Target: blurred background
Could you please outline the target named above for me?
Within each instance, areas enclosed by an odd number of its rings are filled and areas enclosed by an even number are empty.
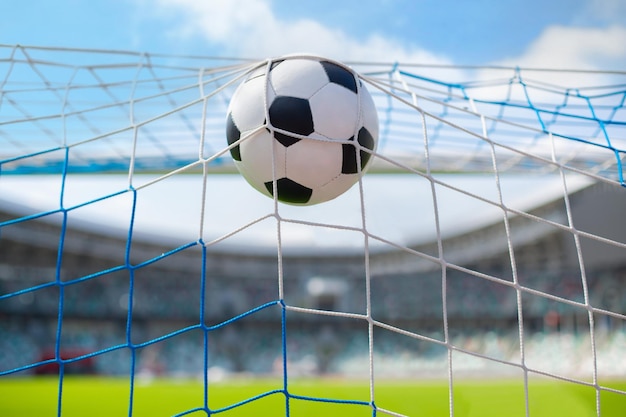
[[[206,366],[215,378],[234,374],[281,375],[285,346],[291,375],[336,374],[368,377],[370,337],[377,375],[447,378],[449,368],[466,375],[519,375],[522,355],[528,368],[587,381],[626,375],[626,260],[622,166],[624,148],[623,71],[626,59],[626,6],[619,0],[443,2],[439,1],[303,2],[268,1],[117,0],[108,2],[4,2],[0,8],[5,21],[0,28],[0,157],[0,372],[27,374],[58,373],[54,357],[79,358],[64,366],[67,373],[129,374],[133,351],[137,354],[137,372],[147,375],[201,376]],[[232,90],[255,61],[303,50],[348,62],[369,80],[381,120],[378,167],[345,195],[321,207],[280,207],[251,189],[231,167],[223,134],[225,111]],[[521,155],[499,147],[496,156],[480,137],[486,128],[481,113],[508,123],[490,123],[487,130],[493,139],[522,151]],[[413,91],[430,117],[423,126],[411,104]],[[589,70],[589,73],[520,70],[515,67]],[[429,132],[431,154],[426,156],[422,128]],[[379,322],[370,336],[365,314]],[[546,130],[561,135],[551,145]],[[284,330],[282,302],[288,306]]]

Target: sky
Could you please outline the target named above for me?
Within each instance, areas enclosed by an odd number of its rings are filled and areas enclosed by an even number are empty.
[[[263,58],[296,52],[311,52],[342,60],[357,60],[475,65],[496,64],[543,67],[626,69],[626,1],[622,0],[333,0],[118,0],[96,1],[66,0],[3,0],[0,4],[0,43],[10,44],[132,50],[141,52]]]
[[[0,44],[136,51],[149,53],[236,57],[262,59],[297,52],[313,53],[344,61],[367,61],[459,65],[513,65],[523,67],[626,70],[626,0],[618,0],[282,0],[54,0],[1,0],[0,5]],[[303,231],[299,229],[290,235],[295,239],[302,239]],[[299,209],[297,216],[305,215],[305,210]],[[451,213],[449,218],[458,218],[458,213]],[[321,216],[325,210],[315,210]],[[416,215],[408,210],[404,215]]]

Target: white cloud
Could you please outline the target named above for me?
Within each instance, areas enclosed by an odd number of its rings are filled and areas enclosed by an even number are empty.
[[[453,60],[422,48],[414,42],[387,37],[375,32],[365,37],[355,37],[341,28],[326,26],[313,18],[283,17],[276,13],[271,0],[215,0],[207,1],[185,0],[158,0],[156,12],[168,15],[173,23],[171,36],[184,42],[190,38],[203,40],[214,47],[221,55],[261,58],[274,57],[291,53],[308,52],[344,61],[361,61],[395,63],[454,64]],[[626,26],[615,24],[604,27],[551,25],[546,27],[542,33],[526,47],[522,54],[490,63],[498,66],[562,69],[626,69]],[[470,91],[477,98],[501,100],[509,95],[506,79],[513,76],[513,71],[469,71],[465,70],[445,71],[436,69],[429,71],[422,68],[419,73],[452,82],[468,80],[485,81],[504,78],[505,84]],[[589,76],[574,72],[526,72],[522,76],[564,87],[579,87],[583,84],[601,85],[610,83],[610,77],[605,75]],[[598,7],[605,6],[614,11],[622,10],[621,2],[614,0],[590,0]],[[520,88],[512,90],[510,97],[524,101],[526,92]],[[541,90],[534,90],[532,99],[555,98],[546,96]],[[442,36],[434,32],[433,36]]]
[[[583,22],[590,22],[619,23],[624,24],[626,21],[626,3],[622,0],[588,0],[588,3],[581,10],[576,20]]]
[[[364,39],[352,37],[343,30],[329,27],[309,18],[282,19],[274,13],[268,0],[225,0],[205,1],[183,0],[159,0],[159,7],[184,17],[175,29],[175,36],[184,37],[191,35],[200,35],[217,46],[227,54],[257,58],[273,57],[291,53],[306,52],[346,61],[357,60],[394,62],[399,61],[445,64],[450,63],[449,59],[413,45],[408,46],[399,41],[373,34]]]
[[[563,88],[595,87],[617,83],[623,83],[623,78],[610,73],[592,72],[583,73],[571,70],[599,71],[604,70],[623,70],[626,66],[626,28],[616,25],[604,28],[555,26],[548,26],[537,39],[529,45],[521,55],[494,62],[497,66],[522,68],[521,76],[523,80],[546,83]],[[475,98],[502,100],[508,97],[525,102],[527,91],[517,84],[510,92],[507,85],[487,88],[475,92]],[[477,71],[476,78],[484,81],[501,77],[513,77],[513,71],[506,72],[490,70]],[[562,97],[545,91],[534,89],[530,96],[535,100],[562,101]],[[560,70],[565,71],[524,71],[525,68]]]
[[[155,12],[167,15],[173,23],[169,35],[183,42],[193,38],[202,38],[209,44],[214,45],[220,54],[256,58],[273,57],[291,53],[308,52],[346,61],[408,62],[427,64],[454,64],[452,59],[422,48],[418,44],[373,33],[365,37],[355,37],[340,28],[326,26],[312,18],[282,18],[274,11],[272,0],[215,0],[207,1],[185,0],[158,0]],[[498,65],[545,68],[608,69],[626,68],[626,26],[615,23],[607,27],[596,27],[586,26],[574,27],[553,25],[546,27],[537,39],[528,46],[523,54],[492,63]],[[618,13],[625,8],[620,0],[592,0],[584,9],[587,16],[604,14],[607,10]]]
[[[505,60],[501,64],[546,68],[606,69],[621,69],[626,67],[626,27],[615,25],[605,28],[549,26],[543,32],[526,50],[521,56]]]

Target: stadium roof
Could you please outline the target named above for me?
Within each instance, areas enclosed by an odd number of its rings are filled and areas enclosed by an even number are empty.
[[[277,205],[270,199],[253,190],[239,175],[209,175],[206,180],[206,197],[202,216],[203,175],[184,174],[156,181],[153,175],[143,174],[133,177],[131,189],[127,175],[68,175],[62,188],[62,175],[2,176],[0,183],[0,210],[14,213],[18,216],[34,216],[50,222],[61,222],[65,210],[68,215],[68,225],[95,233],[126,238],[131,220],[135,200],[133,238],[167,244],[183,244],[195,241],[200,237],[206,242],[223,239],[218,244],[225,249],[259,252],[276,250],[278,231],[276,218],[281,218],[280,235],[283,251],[335,251],[339,254],[362,250],[364,244],[361,215],[362,209],[358,185],[336,200],[314,206],[304,207]],[[388,242],[402,246],[433,242],[437,237],[431,181],[419,175],[368,174],[363,179],[365,226],[372,238],[368,243],[371,249],[384,248]],[[503,213],[499,204],[498,188],[493,174],[469,175],[440,174],[434,177],[440,235],[445,238],[479,229],[502,219]],[[555,174],[538,176],[507,175],[499,178],[503,203],[509,208],[526,211],[563,197],[563,179]],[[567,188],[570,193],[589,184],[589,180],[578,177],[567,177]]]

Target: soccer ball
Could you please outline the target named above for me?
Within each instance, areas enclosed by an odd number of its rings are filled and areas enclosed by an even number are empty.
[[[289,56],[268,61],[262,66],[253,70],[239,86],[233,95],[228,108],[226,127],[228,145],[237,144],[229,150],[238,170],[255,189],[268,196],[291,205],[312,205],[336,198],[355,184],[368,167],[378,139],[378,119],[373,99],[354,71],[342,64],[323,58],[311,56]]]

